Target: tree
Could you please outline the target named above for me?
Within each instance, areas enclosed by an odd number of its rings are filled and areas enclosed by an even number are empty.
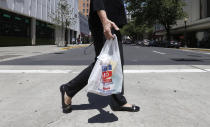
[[[164,26],[165,29],[167,34],[167,40],[170,40],[170,34],[171,26],[177,23],[176,22],[176,21],[185,17],[186,15],[187,14],[183,11],[183,7],[185,4],[183,0],[129,0],[129,1],[127,0],[128,8],[128,9],[132,14],[132,16],[137,18],[137,22],[141,22],[140,23],[144,22],[147,24],[154,24],[158,23]]]
[[[127,36],[128,36],[133,40],[135,41],[136,40],[144,39],[142,38],[146,35],[151,35],[153,31],[153,28],[150,26],[146,24],[137,24],[135,19],[132,21],[131,21],[121,29],[121,31],[122,35]]]
[[[68,3],[66,0],[59,0],[59,1],[55,10],[55,12],[48,12],[48,16],[50,17],[52,21],[55,25],[55,27],[57,31],[58,36],[60,36],[58,40],[56,42],[57,46],[67,46],[67,42],[65,42],[65,30],[66,32],[68,28],[74,25],[75,25],[76,21],[78,17],[77,13],[74,12],[74,8],[69,4]]]

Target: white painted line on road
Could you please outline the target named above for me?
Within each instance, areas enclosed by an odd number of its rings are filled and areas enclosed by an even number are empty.
[[[79,74],[81,72],[71,72],[74,74]]]
[[[160,55],[165,55],[166,53],[156,51],[152,51],[155,53],[162,54]]]
[[[203,52],[197,51],[186,50],[182,50],[182,51],[195,53],[200,54],[210,55],[210,53]]]
[[[205,54],[210,55],[210,53],[202,53]]]
[[[55,74],[60,73],[69,73],[73,70],[0,70],[0,73],[57,73]]]
[[[203,70],[197,69],[170,69],[168,70],[124,70],[124,73],[128,74],[132,74],[133,72],[133,74],[140,73],[186,73],[201,72],[208,72]]]
[[[188,73],[203,72],[210,72],[210,69],[200,70],[202,69],[169,69],[167,70],[124,70],[124,73],[129,74],[147,73]],[[37,74],[41,73],[46,74],[44,73],[53,74],[63,74],[72,73],[76,74],[81,72],[74,72],[71,70],[0,70],[0,73],[4,73],[5,75],[5,73],[16,74],[16,73]]]

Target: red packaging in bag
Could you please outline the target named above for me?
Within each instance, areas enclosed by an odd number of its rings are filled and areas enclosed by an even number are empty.
[[[103,66],[102,67],[102,79],[103,83],[112,83],[112,66],[110,65],[105,66],[107,65]]]
[[[112,66],[110,65],[106,65],[102,66],[102,75],[103,89],[105,91],[110,90],[110,84],[112,84]]]

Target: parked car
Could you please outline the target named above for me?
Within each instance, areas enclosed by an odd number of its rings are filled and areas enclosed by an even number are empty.
[[[132,40],[130,39],[123,39],[122,42],[124,44],[131,44],[132,42]]]
[[[150,41],[149,42],[149,46],[153,46],[158,47],[157,41],[153,40],[152,40]]]
[[[177,41],[174,42],[174,47],[176,48],[180,48],[181,46],[181,42]]]
[[[173,43],[174,45],[173,41],[164,41],[165,45],[166,48],[170,48],[174,46]]]
[[[166,46],[168,42],[169,41],[164,40],[163,41],[159,41],[158,43],[158,47],[166,47]]]
[[[145,46],[143,42],[143,41],[138,40],[134,43],[137,45],[141,46]]]
[[[160,47],[160,41],[154,41],[153,44],[154,47]]]
[[[149,46],[150,40],[146,39],[144,39],[143,42],[145,46]]]
[[[181,44],[180,42],[172,40],[173,41],[164,41],[166,49],[167,48],[179,48]]]
[[[150,43],[148,45],[149,47],[153,46],[153,42],[155,41],[152,40],[148,42]]]

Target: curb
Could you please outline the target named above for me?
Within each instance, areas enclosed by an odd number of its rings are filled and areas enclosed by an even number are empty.
[[[70,46],[62,48],[60,49],[64,50],[68,50],[70,49],[79,48],[88,47],[90,44],[86,44],[82,45]]]
[[[67,50],[76,48],[80,48],[89,46],[91,44],[83,44],[81,45],[69,45],[71,46],[60,48],[62,47],[57,47],[55,48],[57,49],[44,52],[41,52],[37,54],[23,55],[21,54],[20,56],[8,58],[2,59],[0,59],[0,63],[1,62],[12,60],[24,58],[36,56],[41,55],[52,53],[57,52],[62,52],[62,50]]]

